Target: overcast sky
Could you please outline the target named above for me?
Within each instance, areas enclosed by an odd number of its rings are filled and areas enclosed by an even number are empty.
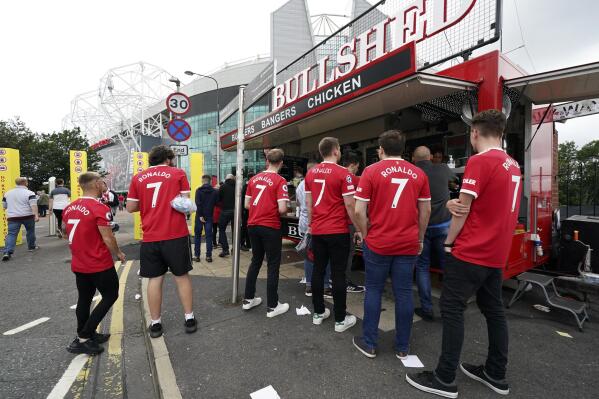
[[[170,0],[85,0],[21,0],[17,1],[0,1],[0,52],[0,120],[20,116],[34,131],[60,130],[62,118],[68,113],[71,99],[76,95],[97,88],[100,77],[111,68],[143,60],[158,65],[183,80],[186,68],[208,73],[227,61],[233,61],[269,52],[269,13],[284,4],[286,0],[220,0],[216,1]],[[523,48],[512,52],[509,57],[530,72],[540,72],[599,60],[599,0],[516,0],[523,30],[524,42],[532,60],[532,64]],[[599,115],[571,120],[558,126],[561,141],[574,140],[580,145],[599,137]],[[522,41],[516,18],[514,0],[504,0],[503,49],[508,51],[521,45]],[[330,13],[349,13],[349,0],[308,0],[311,14]]]

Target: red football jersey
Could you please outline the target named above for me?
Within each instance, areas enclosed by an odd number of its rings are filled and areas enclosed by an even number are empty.
[[[281,225],[280,216],[278,209],[278,201],[289,201],[287,183],[285,179],[276,173],[264,171],[253,177],[248,183],[246,194],[246,198],[249,198],[249,209],[248,226],[263,226],[276,229],[280,229]]]
[[[366,168],[363,173],[355,196],[356,200],[368,202],[368,211],[370,226],[365,240],[369,248],[376,253],[382,255],[417,255],[419,250],[418,201],[431,201],[428,177],[421,169],[398,157],[384,159]]]
[[[180,194],[190,194],[190,186],[184,171],[180,169],[164,165],[157,165],[149,168],[135,175],[132,180],[129,188],[128,201],[138,201],[141,217],[144,242],[151,242],[175,239],[189,235],[185,214],[177,211],[171,207],[171,201]]]
[[[454,243],[453,255],[463,261],[489,267],[502,268],[506,265],[517,220],[522,189],[520,168],[517,162],[509,156],[500,148],[493,148],[470,157],[468,161],[462,183],[461,192],[475,196],[463,228]]]
[[[353,183],[356,188],[359,186],[360,176],[355,175],[350,173],[352,178]],[[353,224],[350,217],[349,216],[346,211],[346,213],[348,226],[350,226]]]
[[[351,175],[347,169],[335,163],[325,161],[312,168],[307,174],[305,180],[305,185],[306,193],[311,193],[312,199],[312,206],[311,233],[314,235],[335,234],[348,233],[347,214],[344,203],[343,197],[355,194],[355,187]]]
[[[63,212],[63,223],[66,227],[66,234],[67,234],[72,255],[71,268],[73,272],[90,273],[94,273],[103,271],[113,267],[114,262],[112,256],[99,231],[98,226],[110,226],[111,212],[107,206],[101,203],[98,199],[90,197],[80,197],[65,208]]]

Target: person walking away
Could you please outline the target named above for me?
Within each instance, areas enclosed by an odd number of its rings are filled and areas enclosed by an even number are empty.
[[[57,235],[62,238],[62,212],[65,207],[70,203],[71,192],[68,188],[64,187],[64,180],[61,178],[57,178],[55,182],[57,187],[50,192],[49,210],[55,215],[57,226]]]
[[[282,237],[280,215],[287,213],[289,198],[286,180],[278,174],[283,164],[284,152],[279,149],[271,149],[267,154],[268,166],[267,170],[258,174],[250,179],[244,201],[245,208],[249,210],[248,229],[252,245],[252,258],[247,274],[244,299],[242,305],[243,310],[249,310],[261,304],[262,299],[255,296],[257,278],[265,256],[267,260],[267,317],[272,318],[287,312],[289,308],[289,303],[279,303],[278,291],[279,271],[281,259]]]
[[[78,299],[76,308],[77,328],[77,336],[66,349],[72,353],[94,355],[103,352],[104,348],[100,344],[107,342],[111,334],[97,334],[96,329],[118,297],[119,281],[113,260],[113,255],[123,263],[126,259],[125,254],[120,250],[110,225],[110,209],[98,200],[102,189],[102,180],[100,175],[94,172],[86,172],[79,176],[78,182],[82,189],[83,195],[65,208],[63,212],[63,230],[68,238],[69,246],[72,255],[71,269],[74,274],[78,293]],[[101,295],[101,299],[90,314],[90,308],[96,289]]]
[[[230,255],[228,240],[226,233],[227,227],[230,223],[233,230],[233,221],[235,205],[235,176],[231,174],[228,174],[224,182],[219,189],[219,201],[221,205],[221,213],[219,217],[219,242],[221,246],[221,252],[218,257],[225,257]]]
[[[198,187],[195,194],[195,201],[197,209],[195,215],[194,242],[194,261],[200,262],[201,249],[202,231],[205,235],[206,249],[206,262],[212,262],[212,254],[213,244],[212,239],[213,219],[213,215],[218,193],[211,185],[211,175],[204,175],[202,178],[202,186]]]
[[[434,321],[434,314],[432,305],[431,288],[430,268],[433,258],[438,262],[437,267],[443,271],[445,256],[443,245],[446,239],[451,219],[451,214],[445,205],[450,198],[449,184],[457,178],[445,163],[433,164],[430,150],[425,146],[419,146],[414,151],[412,158],[413,163],[425,172],[428,178],[431,195],[431,216],[425,233],[422,252],[417,259],[415,275],[420,301],[420,307],[414,309],[414,313],[426,321]]]
[[[251,249],[251,242],[248,229],[248,225],[249,211],[244,207],[242,211],[242,221],[240,233],[240,240],[241,250],[246,252]],[[248,181],[243,185],[242,192],[242,198],[245,198],[249,181],[256,175],[253,173],[248,173]]]
[[[106,182],[103,183],[104,189],[104,191],[102,195],[102,202],[108,206],[110,208],[113,218],[116,214],[119,203],[117,195],[114,191],[109,189],[106,183]]]
[[[39,248],[36,244],[35,224],[39,219],[37,201],[35,193],[27,188],[29,180],[25,177],[19,177],[15,179],[16,187],[6,192],[2,200],[2,205],[5,210],[7,219],[7,234],[5,238],[5,246],[2,261],[6,261],[10,260],[15,249],[17,238],[22,226],[25,226],[28,249],[31,252]]]
[[[44,190],[39,191],[38,206],[39,216],[42,217],[46,217],[49,204],[49,197]]]
[[[472,119],[470,141],[477,154],[469,158],[464,173],[459,199],[449,201],[448,205],[453,216],[445,244],[447,256],[440,302],[443,327],[441,355],[435,370],[405,375],[407,382],[419,390],[450,398],[458,398],[458,391],[455,379],[458,366],[466,376],[485,385],[495,392],[504,395],[509,394],[509,385],[505,378],[508,355],[508,331],[502,296],[502,271],[507,262],[518,215],[522,188],[520,166],[501,147],[506,121],[505,115],[497,110],[488,110],[479,113]],[[488,332],[488,353],[486,363],[482,365],[459,363],[464,337],[464,314],[468,300],[476,294],[476,303],[486,320]]]
[[[135,175],[130,184],[126,210],[131,213],[139,211],[144,231],[140,252],[140,277],[149,278],[147,291],[151,320],[148,332],[153,339],[162,335],[161,310],[164,275],[169,269],[174,276],[184,313],[184,324],[186,333],[194,333],[197,329],[197,323],[193,311],[193,296],[191,279],[188,273],[192,268],[189,234],[185,215],[171,207],[171,201],[180,196],[189,198],[190,188],[188,180],[184,171],[173,166],[175,155],[171,149],[163,144],[152,148],[149,154],[149,168]]]
[[[297,205],[300,211],[299,216],[298,228],[300,236],[307,234],[308,228],[308,217],[305,194],[305,180],[302,180],[296,189],[296,199]],[[312,296],[312,279],[314,262],[306,258],[304,260],[305,294],[308,298]],[[332,299],[332,293],[330,281],[330,262],[326,268],[324,280],[324,298]],[[307,164],[307,169],[308,171],[314,167],[317,163],[314,161],[309,161]]]
[[[346,287],[348,293],[361,293],[365,290],[364,286],[357,285],[352,282],[349,277],[352,268],[355,251],[356,242],[354,240],[356,229],[348,215],[347,219],[350,236],[350,250],[347,262],[346,274],[347,288]],[[360,167],[360,157],[355,151],[347,151],[342,158],[342,166],[348,169],[349,173],[350,173],[355,187],[358,187],[359,181],[360,178],[356,175]]]
[[[314,267],[312,279],[312,297],[314,309],[313,324],[319,325],[330,316],[330,311],[324,306],[324,277],[327,264],[331,263],[332,287],[334,306],[335,332],[343,332],[355,325],[356,317],[346,312],[346,278],[345,273],[349,251],[350,239],[346,213],[354,223],[354,197],[355,189],[352,178],[347,169],[337,164],[341,156],[339,141],[332,137],[325,137],[319,143],[319,151],[324,161],[317,165],[308,172],[305,181],[309,228],[308,232],[312,234],[312,244],[314,256]]]
[[[381,300],[387,278],[390,274],[395,302],[395,356],[402,360],[407,359],[413,318],[412,284],[414,267],[417,256],[422,250],[422,244],[431,211],[428,178],[422,170],[401,158],[405,148],[406,139],[404,134],[396,130],[384,132],[379,138],[379,156],[381,160],[365,169],[356,192],[356,214],[357,226],[364,236],[363,251],[366,276],[366,290],[364,306],[363,336],[353,338],[353,345],[367,357],[374,358],[377,350],[378,328],[381,311]]]
[[[121,192],[118,196],[119,207],[118,205],[119,212],[124,210],[124,202],[125,198],[123,194]]]
[[[218,195],[220,188],[221,184],[217,183],[214,188],[216,190],[217,194],[217,202],[215,205],[213,215],[213,233],[212,237],[213,241],[213,248],[215,248],[219,247],[218,236],[218,232],[219,222],[221,211],[221,205],[218,199]]]

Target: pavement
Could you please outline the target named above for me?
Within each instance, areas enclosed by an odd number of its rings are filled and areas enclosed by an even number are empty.
[[[311,325],[311,316],[296,316],[295,309],[303,305],[312,311],[311,298],[304,296],[304,285],[299,284],[304,269],[291,244],[284,245],[279,292],[281,301],[290,302],[290,312],[267,320],[265,304],[245,313],[238,304],[231,305],[231,258],[220,259],[215,254],[213,263],[195,262],[192,277],[194,288],[194,309],[200,328],[195,334],[184,334],[183,315],[173,279],[166,276],[162,319],[166,334],[161,338],[152,340],[146,335],[147,305],[135,295],[144,293],[145,281],[137,277],[139,246],[133,239],[130,214],[122,213],[116,216],[122,230],[116,235],[130,262],[118,266],[122,295],[100,327],[101,331],[113,334],[104,353],[94,357],[77,357],[64,350],[75,335],[74,305],[77,297],[73,276],[68,263],[70,256],[64,241],[47,236],[47,220],[38,224],[39,251],[31,254],[21,245],[12,260],[0,265],[0,398],[249,398],[252,393],[270,385],[283,398],[420,398],[431,397],[413,389],[404,380],[407,370],[393,352],[394,327],[392,295],[389,288],[385,293],[380,328],[379,354],[376,359],[367,359],[352,347],[352,336],[361,334],[363,294],[348,294],[348,310],[358,317],[358,325],[344,333],[335,333],[331,319],[318,326]],[[513,398],[597,398],[599,331],[596,321],[599,298],[591,297],[591,321],[580,333],[570,315],[559,311],[543,312],[533,307],[543,301],[533,290],[507,311],[510,339],[508,374]],[[417,355],[426,368],[434,368],[440,351],[441,321],[427,322],[414,317],[410,354]],[[478,363],[485,360],[487,342],[485,321],[472,302],[466,313],[466,334],[462,360]],[[498,395],[459,374],[457,380],[461,398],[494,398]],[[245,273],[252,253],[242,251],[239,292],[243,293]],[[257,294],[265,299],[265,265],[257,285]],[[363,282],[363,272],[352,271],[352,281]],[[35,321],[39,323],[10,335],[5,334]],[[434,290],[435,309],[438,315],[439,284]],[[503,297],[508,300],[514,292],[506,287]]]

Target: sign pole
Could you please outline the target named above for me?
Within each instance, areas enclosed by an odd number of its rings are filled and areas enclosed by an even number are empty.
[[[244,153],[244,129],[245,125],[244,121],[243,104],[245,86],[239,86],[239,101],[238,120],[237,143],[236,181],[235,190],[235,204],[234,215],[232,259],[232,277],[233,283],[231,300],[234,305],[237,302],[239,281],[240,232],[241,228],[242,210],[243,204],[241,196],[242,196]]]
[[[48,219],[49,223],[49,236],[55,236],[56,234],[56,220],[53,212],[50,212],[49,215]],[[49,178],[48,183],[48,195],[55,189],[55,185],[56,177],[53,176]]]

